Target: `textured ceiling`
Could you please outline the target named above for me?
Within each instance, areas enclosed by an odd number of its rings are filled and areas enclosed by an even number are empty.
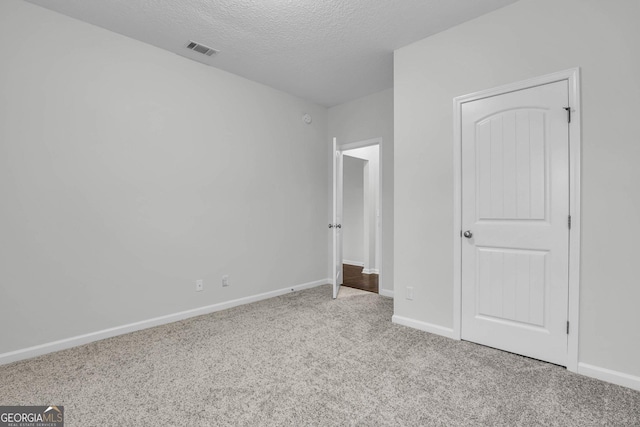
[[[267,85],[325,106],[332,106],[391,87],[393,83],[393,50],[516,1],[512,0],[27,0],[47,8]],[[210,58],[184,48],[190,39],[221,51]]]

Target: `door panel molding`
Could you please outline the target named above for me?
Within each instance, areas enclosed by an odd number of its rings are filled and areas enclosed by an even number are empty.
[[[567,369],[573,372],[578,372],[579,352],[579,309],[580,257],[580,234],[581,228],[580,205],[581,113],[580,88],[580,69],[578,67],[510,84],[457,97],[453,101],[454,135],[453,153],[454,163],[454,214],[453,241],[454,258],[453,339],[461,340],[462,298],[462,147],[462,106],[466,103],[494,96],[562,81],[567,81],[569,92],[569,106],[571,110],[569,129],[569,213],[571,217],[571,228],[569,234],[569,274],[568,317],[570,324],[570,332],[568,336]]]

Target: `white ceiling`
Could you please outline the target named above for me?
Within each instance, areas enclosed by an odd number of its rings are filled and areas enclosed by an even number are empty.
[[[393,50],[509,4],[517,0],[26,0],[47,8],[270,86],[325,106],[332,106],[391,87],[393,83]],[[209,57],[185,49],[189,39],[221,51],[217,56]]]

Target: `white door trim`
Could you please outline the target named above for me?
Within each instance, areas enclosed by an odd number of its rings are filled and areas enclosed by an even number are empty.
[[[461,210],[462,204],[461,168],[462,152],[461,112],[463,104],[480,99],[560,81],[567,81],[569,89],[569,100],[571,111],[571,122],[569,126],[569,161],[570,165],[569,194],[569,206],[572,222],[569,237],[569,276],[568,317],[570,324],[570,332],[568,338],[567,369],[573,372],[578,372],[579,327],[580,239],[581,224],[580,217],[580,184],[581,128],[580,77],[580,71],[578,67],[527,80],[457,97],[453,100],[454,138],[453,150],[454,166],[454,213],[453,244],[454,254],[453,335],[455,339],[461,340],[461,296],[462,279],[461,274],[462,264],[461,247],[462,214]]]
[[[343,166],[344,168],[342,151],[338,148],[336,136],[334,137],[332,146],[333,148],[333,188],[333,210],[330,228],[332,228],[332,272],[331,276],[333,281],[333,299],[337,298],[340,287],[343,283],[343,242],[341,226],[343,219]]]
[[[343,144],[338,144],[338,148],[344,152],[344,151],[376,145],[378,145],[378,199],[379,219],[379,234],[380,240],[375,251],[379,252],[379,265],[377,265],[378,283],[379,294],[384,296],[393,297],[393,294],[391,294],[383,288],[386,278],[385,279],[382,265],[384,253],[383,247],[384,243],[384,219],[383,198],[382,188],[384,168],[382,159],[383,139],[380,137],[359,141]]]

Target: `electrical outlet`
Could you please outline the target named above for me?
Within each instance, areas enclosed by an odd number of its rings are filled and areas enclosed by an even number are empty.
[[[413,300],[413,287],[407,287],[406,290],[406,299],[409,300]]]
[[[196,284],[196,289],[194,290],[198,291],[196,292],[203,291],[203,280],[202,279],[196,280],[195,286]]]
[[[223,275],[222,278],[222,286],[224,287],[228,287],[229,285],[229,276],[227,275]]]

